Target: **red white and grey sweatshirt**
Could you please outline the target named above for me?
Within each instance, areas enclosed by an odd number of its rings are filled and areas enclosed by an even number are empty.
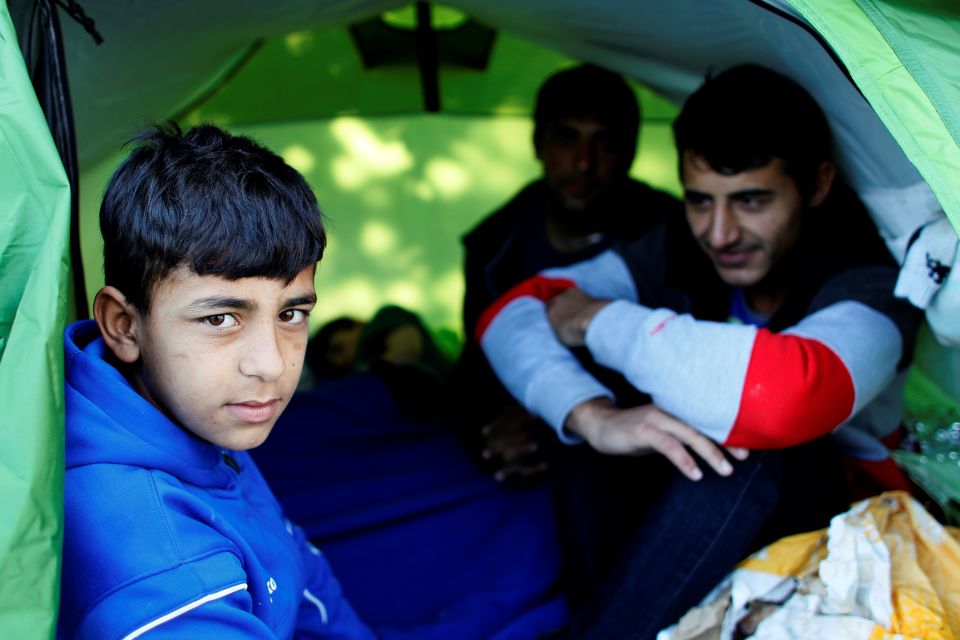
[[[596,363],[620,373],[635,387],[650,396],[656,405],[721,444],[756,449],[790,447],[835,431],[845,453],[867,460],[881,460],[889,454],[879,440],[897,427],[901,418],[902,363],[916,326],[916,314],[891,295],[896,269],[873,265],[849,265],[826,274],[792,323],[777,330],[698,318],[691,314],[697,294],[660,296],[670,304],[662,307],[641,299],[669,286],[645,272],[644,265],[628,264],[629,257],[643,254],[646,261],[658,259],[656,249],[668,244],[654,235],[643,239],[644,250],[617,248],[571,267],[549,270],[509,291],[484,313],[476,336],[500,380],[522,404],[549,423],[566,443],[578,441],[562,427],[573,407],[592,398],[613,396],[554,335],[546,315],[546,301],[568,287],[577,287],[593,297],[615,300],[595,315],[586,332],[586,347]]]

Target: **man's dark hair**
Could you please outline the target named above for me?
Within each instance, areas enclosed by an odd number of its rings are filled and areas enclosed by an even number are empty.
[[[639,105],[635,94],[623,77],[609,70],[594,65],[586,64],[557,72],[548,78],[538,91],[534,113],[534,138],[538,146],[544,138],[546,126],[562,118],[591,116],[616,130],[616,141],[620,143],[627,168],[632,164],[636,151],[641,114]]]
[[[740,65],[707,80],[700,88],[688,97],[673,126],[674,137],[682,171],[684,152],[689,151],[702,157],[715,172],[728,175],[765,166],[775,157],[785,162],[785,173],[794,179],[801,194],[808,198],[816,190],[819,164],[832,158],[830,129],[823,112],[811,96],[796,82],[774,71],[755,65]]]
[[[100,225],[104,243],[104,282],[119,289],[141,313],[148,313],[152,289],[173,269],[183,266],[200,275],[213,275],[232,280],[247,277],[282,278],[290,282],[298,273],[321,258],[327,241],[317,201],[303,177],[275,154],[245,137],[232,135],[212,125],[197,126],[184,133],[177,125],[157,126],[132,140],[137,146],[113,175],[106,189],[100,212]]]

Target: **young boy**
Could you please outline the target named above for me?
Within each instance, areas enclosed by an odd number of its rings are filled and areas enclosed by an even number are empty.
[[[347,603],[323,556],[287,520],[246,451],[262,443],[292,396],[300,375],[308,333],[307,317],[315,303],[314,269],[324,250],[325,236],[317,203],[304,179],[275,155],[249,140],[205,125],[186,132],[159,129],[147,134],[109,182],[101,209],[105,283],[94,301],[94,321],[75,322],[66,331],[66,437],[65,534],[59,638],[153,638],[374,638]]]

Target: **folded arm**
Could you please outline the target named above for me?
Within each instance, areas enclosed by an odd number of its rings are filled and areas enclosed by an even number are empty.
[[[636,295],[629,272],[619,257],[611,250],[592,259],[569,268],[550,270],[511,289],[483,313],[477,326],[476,337],[493,369],[504,385],[518,401],[553,427],[564,442],[573,443],[581,441],[580,437],[562,428],[573,407],[593,398],[613,398],[612,392],[584,370],[576,358],[554,333],[547,317],[546,304],[550,299],[568,289],[577,287],[596,297],[634,299]]]
[[[627,269],[617,254],[610,252],[564,272],[542,275],[535,291],[519,288],[491,307],[481,328],[483,349],[506,387],[531,410],[545,418],[568,442],[573,438],[562,430],[572,409],[589,398],[612,395],[584,371],[557,336],[572,344],[562,330],[555,334],[547,317],[546,302],[573,285],[595,297],[617,299],[609,304],[596,306],[583,330],[585,343],[598,363],[622,373],[634,386],[650,395],[658,407],[718,442],[733,447],[770,448],[791,446],[830,432],[879,394],[894,377],[903,347],[898,328],[888,316],[860,302],[845,299],[827,306],[780,334],[748,326],[703,321],[665,309],[652,309],[636,303],[632,287],[621,284]],[[618,295],[596,293],[603,272],[612,273]]]
[[[792,446],[829,433],[879,394],[894,378],[902,347],[900,335],[892,320],[860,302],[840,301],[812,314],[787,331],[778,334],[752,327],[694,320],[691,316],[619,301],[599,310],[585,334],[586,344],[599,363],[622,372],[631,383],[650,394],[656,404],[724,445],[751,448],[774,448]]]

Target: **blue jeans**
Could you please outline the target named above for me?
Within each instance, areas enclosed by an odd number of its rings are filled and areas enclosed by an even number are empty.
[[[849,507],[847,492],[837,456],[827,438],[804,445],[777,451],[754,451],[745,462],[734,461],[735,473],[723,478],[704,468],[704,479],[690,482],[661,459],[652,457],[612,460],[584,450],[569,456],[555,467],[561,534],[568,552],[574,618],[565,638],[654,638],[659,630],[676,622],[690,608],[694,606],[748,554],[783,536],[825,527],[831,517]]]

